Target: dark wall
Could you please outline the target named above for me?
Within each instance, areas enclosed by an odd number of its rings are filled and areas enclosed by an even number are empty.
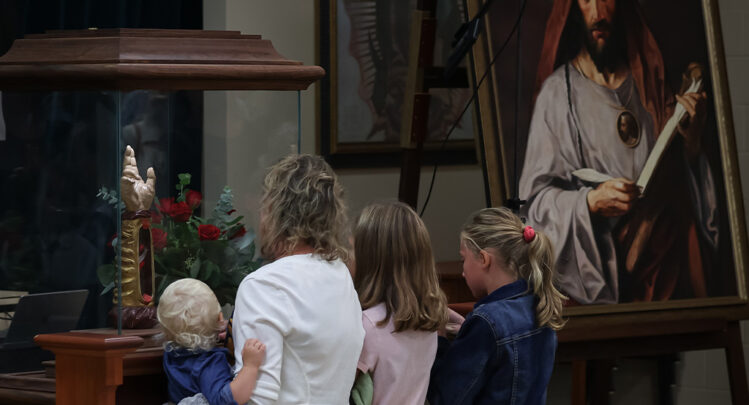
[[[115,164],[121,145],[117,145],[116,130],[140,120],[154,107],[147,102],[152,96],[164,98],[153,92],[136,92],[121,95],[114,92],[92,91],[82,92],[2,93],[2,112],[6,125],[6,140],[0,140],[0,289],[12,289],[40,292],[85,288],[90,291],[79,328],[103,327],[106,313],[112,306],[111,294],[100,296],[102,289],[96,273],[98,265],[113,261],[112,247],[107,245],[115,231],[118,217],[112,208],[95,195],[100,187],[116,185],[119,171]],[[130,0],[0,0],[0,55],[8,51],[14,40],[28,34],[60,29],[123,28],[202,29],[202,0]],[[160,114],[169,134],[160,138],[167,146],[163,147],[168,165],[158,177],[163,198],[173,194],[177,173],[189,172],[193,175],[191,188],[200,190],[202,169],[202,91],[178,92],[167,93],[168,109]],[[134,113],[123,115],[118,125],[116,110],[118,106]]]
[[[101,28],[133,28],[202,29],[202,0],[28,0],[0,0],[0,6],[3,38],[0,46],[7,44],[7,36],[16,37],[31,33],[39,33],[53,29],[84,29],[92,27]],[[4,53],[4,48],[0,47],[0,53]]]

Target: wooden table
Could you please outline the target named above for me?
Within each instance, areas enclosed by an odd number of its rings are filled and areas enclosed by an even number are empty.
[[[163,351],[157,336],[159,329],[137,330],[124,330],[122,336],[116,336],[116,330],[107,328],[37,336],[37,344],[56,353],[55,361],[44,362],[46,370],[23,373],[0,374],[0,404],[36,404],[57,405],[90,403],[103,404],[138,404],[163,403],[167,401],[166,380],[162,366]]]

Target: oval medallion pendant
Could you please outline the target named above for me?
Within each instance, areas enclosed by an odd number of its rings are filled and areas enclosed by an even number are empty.
[[[628,147],[632,148],[636,147],[639,143],[641,135],[639,125],[634,115],[629,111],[625,110],[620,113],[617,118],[616,127],[617,132],[622,142]]]

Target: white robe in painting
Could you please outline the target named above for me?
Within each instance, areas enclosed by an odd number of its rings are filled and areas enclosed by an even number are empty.
[[[546,79],[537,98],[530,126],[524,166],[520,180],[520,196],[528,201],[520,211],[530,224],[546,233],[554,244],[559,286],[569,297],[582,304],[619,302],[619,294],[616,251],[611,232],[618,218],[591,217],[587,202],[587,194],[595,185],[585,184],[571,174],[574,170],[587,167],[611,176],[637,180],[655,140],[653,118],[642,105],[633,77],[629,76],[620,87],[614,90],[601,86],[588,79],[569,64],[571,109],[568,98],[564,64]],[[696,213],[703,235],[713,243],[717,243],[717,222],[715,218],[715,195],[710,171],[705,159],[701,157],[696,167],[689,169]],[[620,139],[617,129],[617,117],[625,109],[632,113],[638,122],[641,135],[639,143],[634,147],[629,147]]]

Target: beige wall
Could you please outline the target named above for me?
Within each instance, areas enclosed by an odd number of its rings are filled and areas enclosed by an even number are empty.
[[[281,94],[239,92],[206,94],[205,191],[209,206],[225,183],[234,188],[241,212],[254,218],[262,169],[275,158],[287,152],[295,140],[296,116],[296,93]],[[278,51],[288,58],[313,64],[315,58],[314,29],[315,12],[313,1],[286,0],[264,1],[234,0],[204,0],[205,28],[240,30],[244,33],[260,34],[272,40]],[[467,214],[483,205],[483,191],[480,172],[476,166],[440,169],[433,197],[425,218],[433,239],[435,254],[438,260],[452,260],[457,258],[457,230]],[[749,18],[749,0],[719,0],[724,36],[743,189],[749,190]],[[685,353],[676,365],[678,383],[673,388],[678,404],[730,404],[724,355],[718,350]],[[655,362],[644,360],[626,360],[621,362],[615,375],[615,390],[611,396],[613,404],[637,403],[643,405],[657,403]],[[398,170],[340,170],[340,175],[347,189],[349,202],[354,214],[370,201],[383,198],[396,198],[398,182]],[[314,153],[315,100],[314,86],[301,94],[302,152]],[[569,404],[570,368],[562,366],[557,368],[550,384],[549,404]],[[427,167],[422,176],[421,203],[431,172]],[[745,354],[749,352],[749,324],[744,323]],[[263,126],[249,128],[249,122]]]
[[[224,184],[228,184],[234,190],[239,212],[256,220],[256,208],[261,178],[265,167],[275,159],[290,151],[290,146],[296,143],[296,92],[213,92],[206,94],[205,145],[204,149],[205,187],[207,206],[211,207]],[[313,1],[284,0],[266,1],[226,0],[204,0],[204,29],[221,29],[238,30],[248,34],[259,34],[271,40],[278,51],[287,58],[301,61],[306,64],[315,64],[315,10]],[[428,209],[424,219],[430,231],[437,261],[458,260],[458,230],[469,213],[482,207],[485,202],[481,173],[477,166],[440,168]],[[397,198],[399,169],[379,169],[375,170],[337,170],[346,189],[352,218],[370,201]],[[315,84],[301,94],[301,138],[302,152],[315,153]],[[423,203],[432,170],[429,166],[423,170],[419,202]]]

